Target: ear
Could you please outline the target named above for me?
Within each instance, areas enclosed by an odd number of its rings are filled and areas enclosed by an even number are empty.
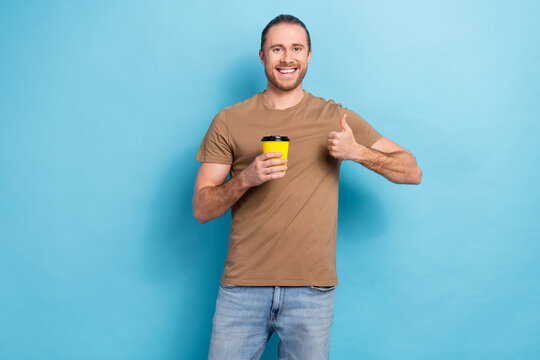
[[[261,49],[260,51],[259,49],[259,57],[262,64],[265,65],[264,58],[264,54]]]
[[[310,58],[311,60],[312,49],[310,48],[308,55],[307,61],[309,64]]]

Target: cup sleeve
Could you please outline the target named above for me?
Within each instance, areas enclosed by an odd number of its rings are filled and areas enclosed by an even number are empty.
[[[203,139],[196,156],[196,160],[203,162],[231,165],[233,161],[232,150],[230,141],[229,132],[226,115],[223,109],[222,111],[215,116]]]

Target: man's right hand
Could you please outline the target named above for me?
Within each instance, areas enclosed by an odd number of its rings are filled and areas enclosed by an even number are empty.
[[[222,215],[237,202],[240,197],[250,188],[261,184],[269,180],[274,179],[282,178],[285,174],[287,159],[278,159],[282,154],[278,152],[270,152],[259,156],[245,169],[237,175],[225,181],[231,169],[231,165],[208,163],[202,163],[196,178],[194,191],[193,204],[193,213],[199,222],[204,223]]]
[[[267,181],[284,177],[287,169],[286,162],[287,164],[287,159],[280,159],[283,153],[277,152],[268,152],[256,157],[254,161],[241,173],[247,187],[252,187],[260,185]]]

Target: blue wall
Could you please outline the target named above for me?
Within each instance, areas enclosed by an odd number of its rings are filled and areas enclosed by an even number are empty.
[[[359,113],[384,135],[413,152],[424,172],[421,186],[397,185],[355,163],[346,163],[342,170],[337,258],[339,279],[331,349],[333,359],[540,359],[539,175],[540,85],[539,1],[390,1],[294,2],[281,0],[265,2],[2,1],[0,13],[0,359],[204,359],[207,352],[218,285],[226,254],[230,214],[201,226],[191,215],[192,188],[198,164],[193,157],[215,113],[264,89],[267,82],[257,54],[262,27],[278,13],[293,13],[306,23],[312,35],[313,54],[304,85],[312,94],[336,100]],[[275,334],[262,359],[276,359]]]

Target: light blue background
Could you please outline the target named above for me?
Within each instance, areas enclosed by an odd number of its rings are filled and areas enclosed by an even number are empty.
[[[303,86],[313,94],[340,102],[363,116],[381,133],[414,153],[424,174],[421,186],[397,185],[355,163],[346,163],[342,170],[337,258],[339,281],[331,346],[332,359],[540,359],[539,165],[540,91],[539,1],[458,1],[236,2],[2,1],[0,14],[0,359],[204,359],[207,353],[216,296],[226,254],[230,214],[202,226],[191,216],[192,189],[197,168],[195,153],[213,116],[220,110],[265,89],[266,79],[257,55],[262,27],[278,13],[292,13],[304,21],[312,34],[313,54]],[[276,359],[275,334],[262,359]]]

